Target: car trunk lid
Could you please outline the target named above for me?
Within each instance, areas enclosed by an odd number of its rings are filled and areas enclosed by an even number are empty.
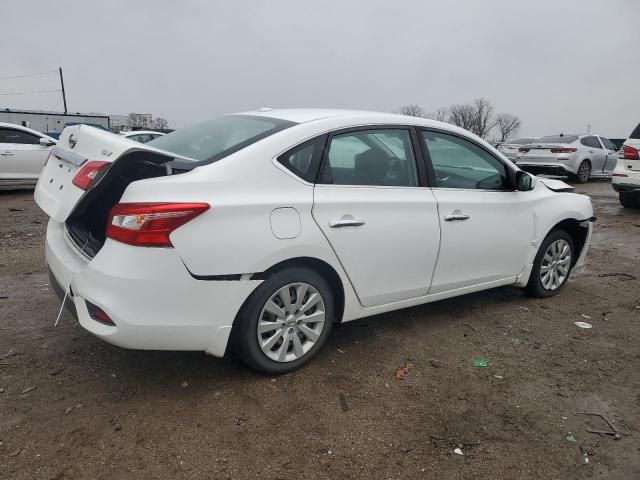
[[[87,190],[91,190],[105,175],[112,164],[134,152],[148,152],[160,157],[158,163],[174,160],[176,155],[118,136],[109,132],[85,125],[78,125],[65,128],[40,175],[34,194],[35,201],[41,209],[55,221],[64,222],[87,191],[74,184],[74,178],[88,162],[102,162],[107,163],[106,168],[100,170]]]
[[[523,162],[534,161],[542,161],[554,159],[559,155],[551,150],[554,149],[568,148],[567,144],[532,144],[521,147],[520,151],[521,157],[520,157]]]

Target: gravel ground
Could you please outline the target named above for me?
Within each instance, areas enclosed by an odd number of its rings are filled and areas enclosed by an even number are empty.
[[[335,329],[325,350],[301,372],[268,379],[245,369],[232,355],[222,360],[196,353],[127,351],[105,344],[82,329],[66,312],[57,327],[53,326],[60,304],[48,285],[43,248],[46,217],[33,203],[31,192],[0,192],[0,479],[234,478],[356,478],[539,479],[640,478],[640,281],[640,211],[622,210],[608,182],[593,182],[576,189],[592,196],[598,220],[586,266],[557,297],[546,300],[527,298],[518,288],[501,288],[353,322]],[[601,419],[576,413],[601,413],[627,434],[618,440],[586,431],[609,428]],[[592,323],[590,331],[576,328],[575,320]],[[406,378],[396,379],[396,369],[407,366]],[[475,359],[486,359],[488,367],[474,367]]]

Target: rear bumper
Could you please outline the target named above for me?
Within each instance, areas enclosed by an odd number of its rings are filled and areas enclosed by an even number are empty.
[[[571,165],[560,163],[527,163],[521,160],[517,162],[518,167],[528,172],[535,174],[547,174],[565,176],[576,173]]]
[[[635,172],[623,170],[619,170],[618,168],[614,171],[614,175],[612,178],[612,188],[617,192],[635,192],[640,193],[640,172]],[[619,176],[624,175],[626,176]]]
[[[234,319],[244,301],[260,282],[259,280],[217,281],[197,280],[191,277],[174,249],[135,247],[108,240],[98,254],[91,260],[84,257],[66,236],[63,224],[51,220],[47,227],[46,258],[52,277],[52,285],[62,297],[70,286],[70,301],[82,327],[105,341],[124,348],[158,350],[187,350],[204,351],[217,356],[223,356]],[[87,301],[99,307],[113,320],[116,326],[108,326],[92,319],[87,309]]]

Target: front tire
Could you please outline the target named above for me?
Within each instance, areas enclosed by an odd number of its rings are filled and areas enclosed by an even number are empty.
[[[251,295],[239,313],[234,326],[234,347],[237,354],[245,364],[263,374],[272,375],[284,374],[298,369],[308,361],[322,348],[330,333],[334,317],[334,300],[331,289],[325,279],[315,271],[305,267],[290,267],[271,274]]]
[[[583,160],[581,163],[575,176],[576,181],[581,184],[587,183],[590,177],[592,168],[589,160]]]
[[[566,283],[571,273],[572,267],[574,263],[574,248],[571,236],[565,230],[559,229],[551,232],[544,240],[534,260],[532,271],[526,289],[529,294],[535,297],[542,298],[550,297],[556,295]]]

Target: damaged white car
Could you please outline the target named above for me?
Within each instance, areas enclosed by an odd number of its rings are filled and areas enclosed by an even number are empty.
[[[34,198],[49,217],[45,257],[53,281],[82,326],[105,341],[122,347],[140,349],[196,350],[222,357],[229,343],[248,365],[264,373],[277,374],[295,370],[311,358],[326,341],[333,324],[504,285],[521,286],[537,297],[554,296],[565,284],[573,268],[583,263],[592,230],[593,212],[589,197],[572,193],[564,182],[536,178],[522,171],[489,144],[461,128],[425,119],[382,113],[324,110],[264,110],[223,116],[142,144],[85,125],[66,128],[40,176]]]

